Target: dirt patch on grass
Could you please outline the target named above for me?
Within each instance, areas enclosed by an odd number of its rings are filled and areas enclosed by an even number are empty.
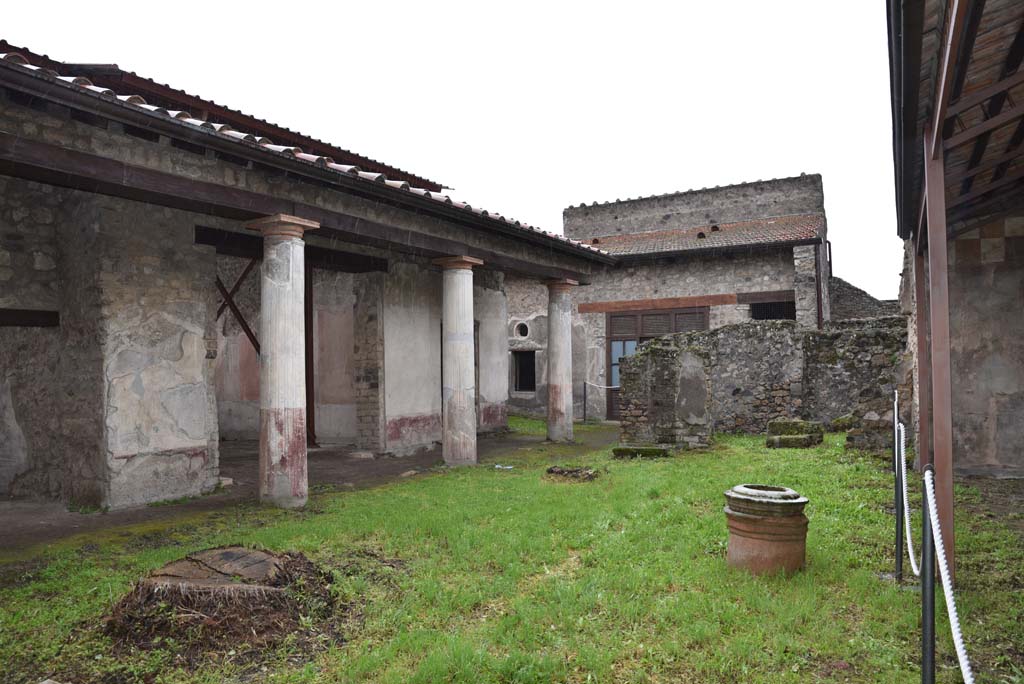
[[[569,467],[556,465],[547,468],[546,475],[551,479],[570,481],[591,481],[597,478],[600,473],[596,469],[581,467]]]
[[[174,652],[177,664],[194,668],[206,654],[230,652],[242,658],[274,648],[290,638],[303,650],[319,650],[319,645],[339,639],[334,626],[335,602],[330,590],[332,574],[299,553],[276,554],[230,546],[193,554],[165,566],[141,581],[115,605],[105,622],[104,630],[113,640],[116,651],[167,649]]]

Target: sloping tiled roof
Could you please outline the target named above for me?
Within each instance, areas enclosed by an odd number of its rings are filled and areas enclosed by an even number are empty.
[[[677,229],[671,229],[625,234],[618,234],[592,238],[590,243],[616,256],[631,255],[644,255],[716,249],[731,249],[740,247],[811,241],[820,236],[824,226],[824,214],[803,214],[757,219],[734,223]]]
[[[495,219],[527,233],[538,234],[555,241],[566,244],[586,252],[608,256],[600,248],[505,217],[498,213],[455,200],[443,192],[413,186],[403,180],[391,180],[383,173],[366,171],[355,165],[336,163],[332,157],[308,153],[298,146],[277,144],[269,138],[234,128],[228,124],[196,118],[192,113],[149,104],[144,98],[136,94],[117,93],[110,89],[94,85],[90,79],[72,74],[62,74],[50,66],[39,66],[31,63],[25,55],[18,52],[0,53],[0,62],[30,71],[60,86],[76,89],[109,101],[116,101],[152,115],[168,119],[182,126],[202,128],[250,149],[259,150],[269,155],[281,155],[369,183],[378,183],[390,188],[396,193],[408,193],[459,209],[472,214]],[[45,64],[58,64],[47,58]]]

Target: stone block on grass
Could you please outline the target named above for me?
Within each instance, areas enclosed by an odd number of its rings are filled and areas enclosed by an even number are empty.
[[[661,458],[673,456],[672,450],[667,447],[659,446],[631,446],[625,445],[613,447],[613,457],[617,459],[650,458]]]
[[[808,448],[822,443],[824,437],[819,433],[811,433],[813,434],[790,435],[769,435],[766,440],[766,446],[769,448]]]
[[[780,436],[785,435],[793,436],[798,435],[809,435],[816,434],[820,436],[824,433],[824,427],[822,423],[817,421],[807,421],[796,419],[777,419],[768,422],[768,434]]]

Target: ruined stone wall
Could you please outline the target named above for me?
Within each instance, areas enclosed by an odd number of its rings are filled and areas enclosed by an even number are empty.
[[[838,277],[833,277],[828,280],[832,303],[832,314],[831,319],[835,321],[898,315],[902,313],[900,303],[895,300],[878,300],[865,291]]]
[[[713,371],[710,351],[699,333],[682,340],[676,337],[666,337],[651,341],[646,350],[622,365],[621,441],[630,444],[668,444],[692,447],[708,446],[713,433],[711,396]]]
[[[582,239],[589,237],[735,222],[755,218],[823,212],[823,193],[821,177],[818,173],[793,177],[675,193],[651,197],[572,207],[563,210],[563,224],[566,236]]]
[[[710,423],[715,431],[761,433],[772,418],[795,417],[826,422],[852,414],[857,427],[848,438],[849,446],[877,451],[891,445],[891,400],[893,388],[909,386],[909,359],[905,357],[906,329],[902,316],[836,324],[821,331],[800,329],[794,322],[762,322],[728,326],[712,331],[675,334],[648,343],[632,358],[623,363],[623,405],[630,408],[622,417],[623,439],[651,436],[650,425],[671,423],[671,416],[661,415],[668,399],[659,395],[678,385],[682,377],[697,383],[692,364],[683,366],[682,351],[705,358]]]

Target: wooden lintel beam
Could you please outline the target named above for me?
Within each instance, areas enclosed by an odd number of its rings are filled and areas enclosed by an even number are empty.
[[[1024,70],[1020,70],[1014,74],[989,86],[970,93],[949,105],[946,114],[947,119],[978,105],[983,104],[993,97],[1019,85],[1024,84]]]
[[[966,0],[952,0],[949,27],[946,34],[939,66],[938,89],[934,100],[935,106],[932,129],[938,131],[942,131],[942,125],[947,117],[947,109],[953,87],[954,75],[960,59],[960,50],[963,40],[968,7],[970,3]],[[925,159],[936,159],[942,150],[941,135],[935,135],[933,141],[927,149]],[[969,53],[965,58],[970,59]]]
[[[1017,105],[993,117],[966,129],[946,139],[942,144],[946,151],[972,141],[984,134],[1024,116],[1024,105]]]
[[[66,187],[238,220],[247,220],[280,213],[316,220],[322,225],[317,236],[364,244],[387,250],[433,258],[455,255],[466,255],[480,258],[489,267],[537,278],[569,278],[585,284],[590,280],[588,271],[538,263],[534,260],[469,245],[460,240],[401,228],[278,197],[193,179],[47,143],[0,132],[0,174]],[[532,255],[560,254],[555,248],[532,245]]]

